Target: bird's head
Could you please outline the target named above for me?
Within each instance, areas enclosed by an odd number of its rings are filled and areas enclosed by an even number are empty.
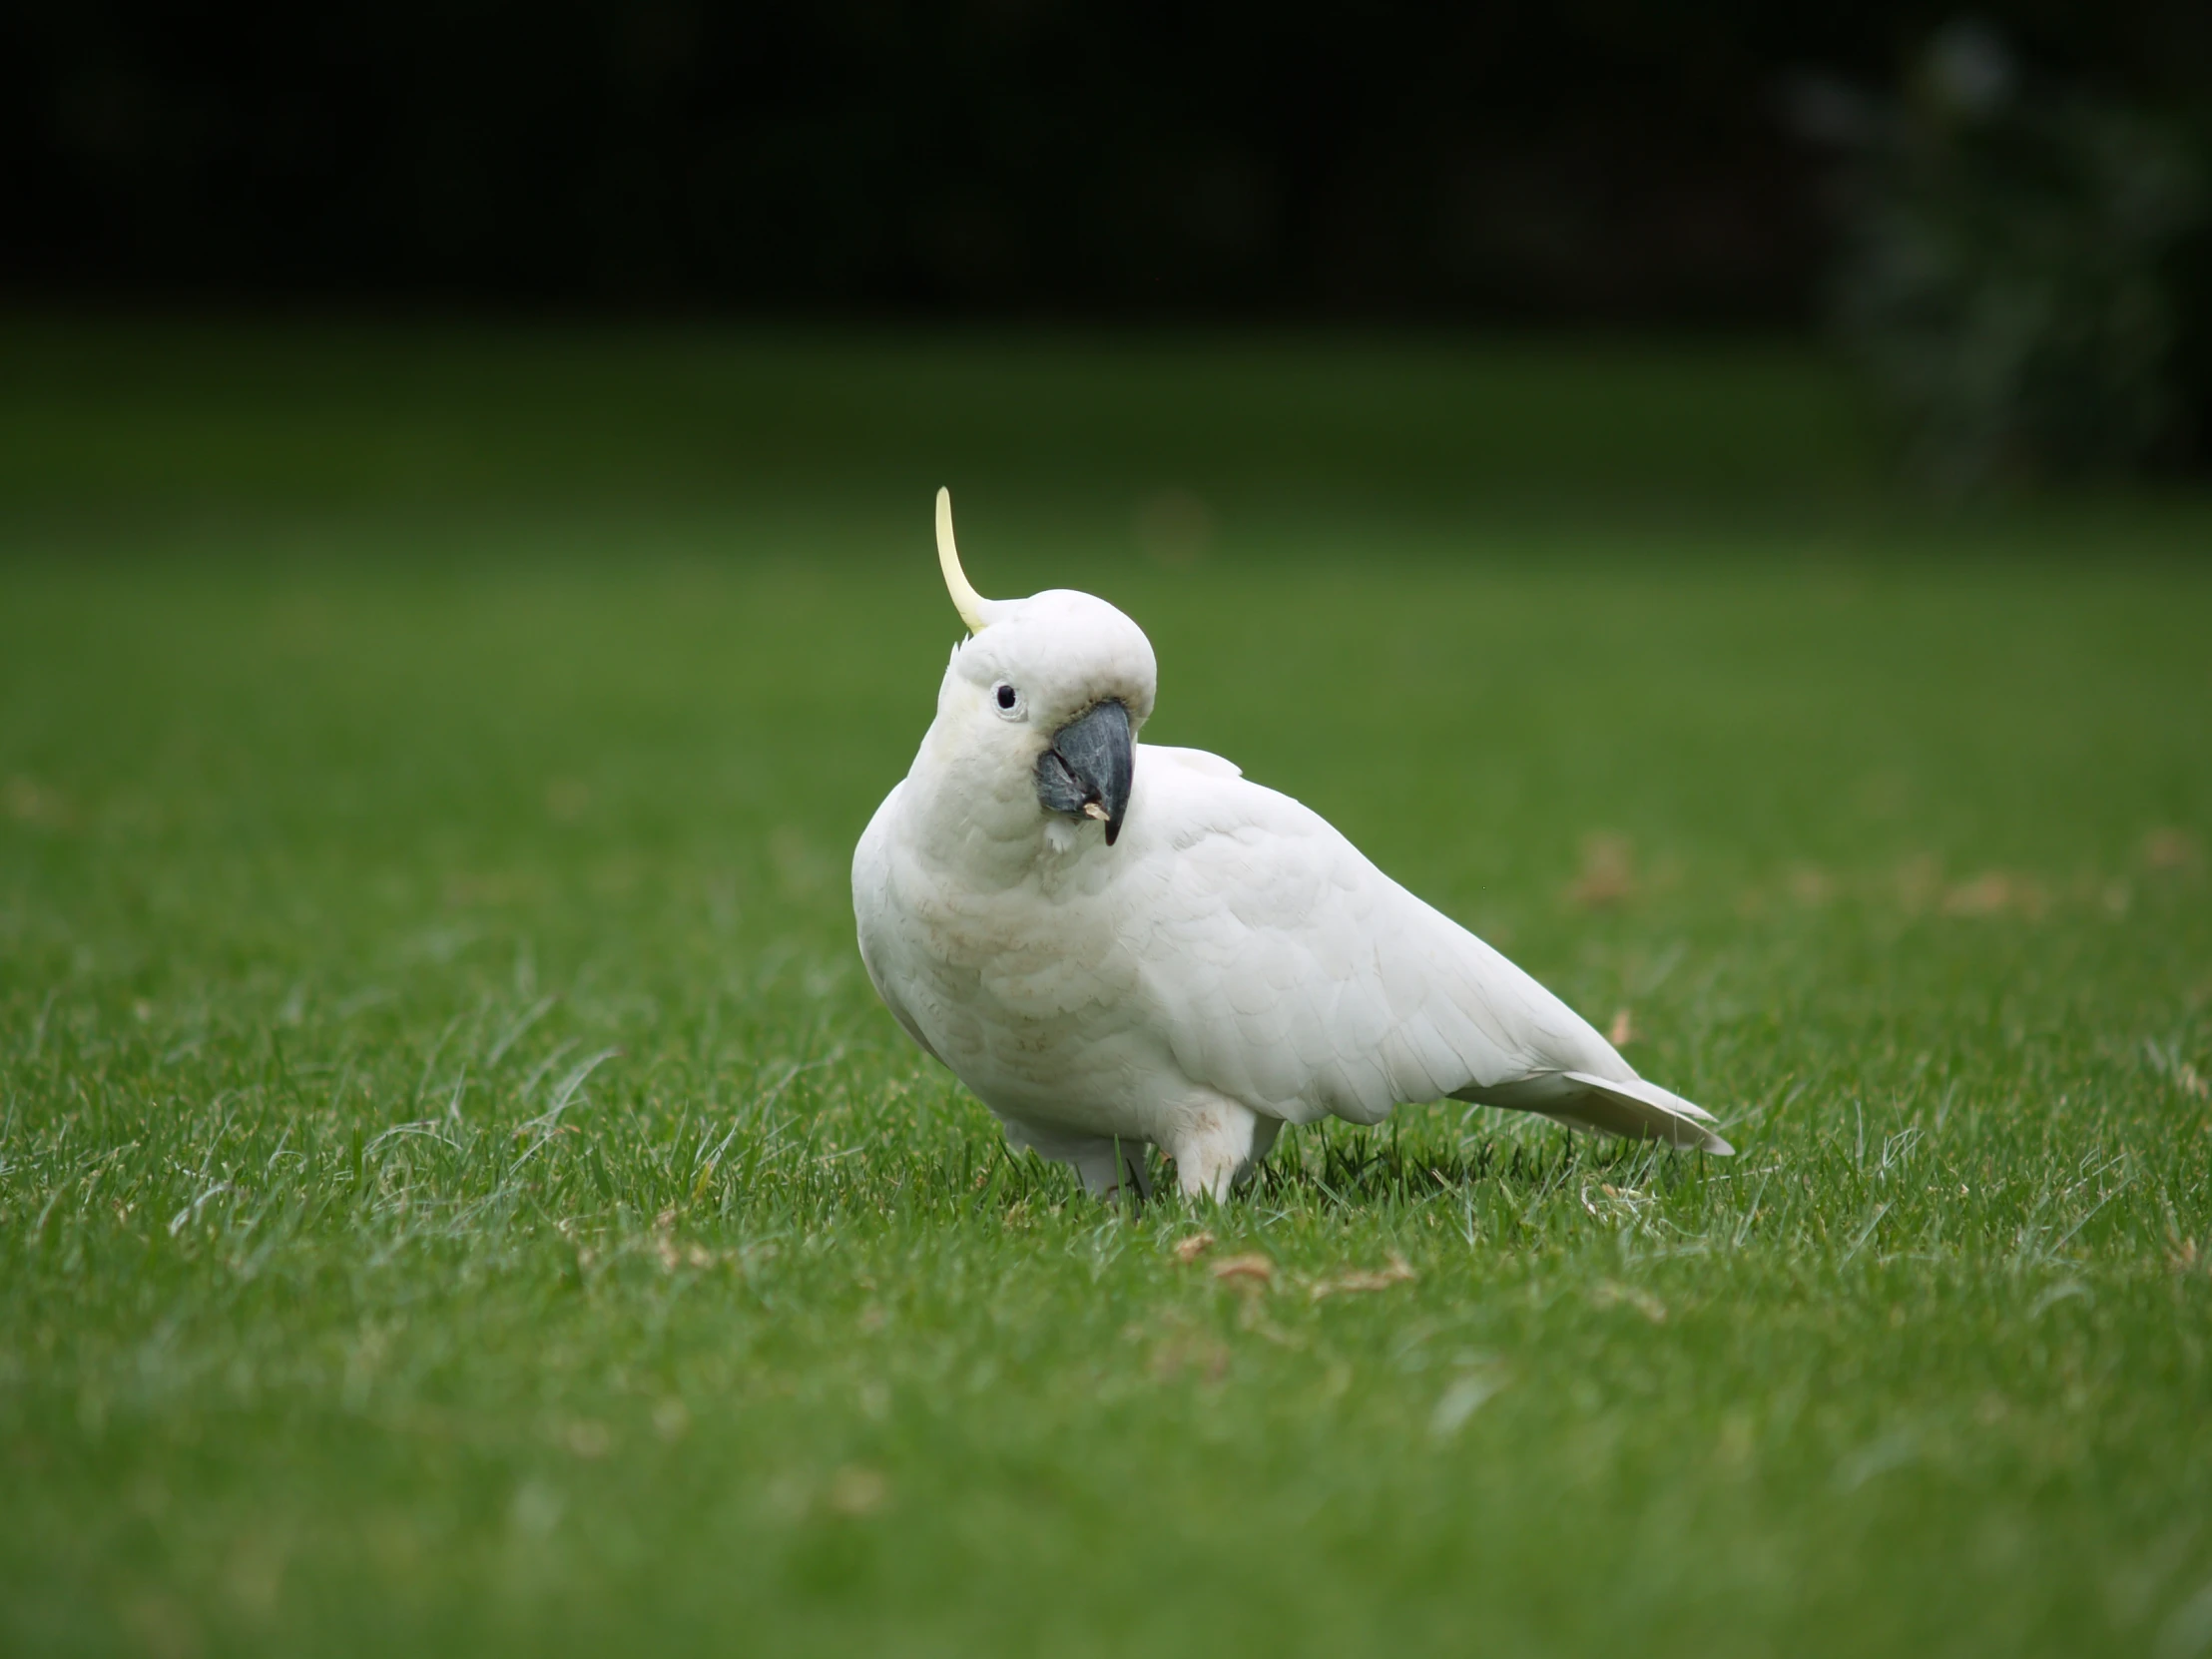
[[[948,492],[940,489],[935,507],[938,550],[944,580],[971,637],[956,647],[941,688],[933,738],[958,757],[973,783],[1002,798],[1027,787],[1044,817],[1072,824],[1097,820],[1110,846],[1119,834],[1132,792],[1135,734],[1152,712],[1156,687],[1155,656],[1143,632],[1119,610],[1090,594],[1055,589],[1017,600],[985,600],[965,579],[954,544]]]

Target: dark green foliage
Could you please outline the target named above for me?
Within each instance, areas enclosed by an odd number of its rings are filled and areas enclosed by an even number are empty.
[[[1897,105],[1864,116],[1835,295],[1842,324],[1903,419],[1915,468],[1945,491],[1970,491],[2071,473],[2134,471],[2183,451],[2188,397],[2177,379],[2184,322],[2175,250],[2201,209],[2195,158],[2170,129],[2138,111],[2025,77],[1993,34],[1968,25],[1943,32],[1917,65]]]

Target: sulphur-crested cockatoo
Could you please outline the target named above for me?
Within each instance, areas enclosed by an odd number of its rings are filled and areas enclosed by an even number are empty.
[[[1334,1116],[1373,1125],[1397,1105],[1449,1098],[1538,1113],[1578,1127],[1728,1154],[1707,1111],[1642,1079],[1597,1031],[1496,950],[1391,880],[1319,816],[1211,754],[1135,741],[1155,705],[1156,660],[1144,633],[1118,609],[1085,593],[1053,589],[1022,600],[984,600],[965,579],[954,548],[948,494],[938,493],[936,525],[941,571],[971,636],[955,647],[914,765],[876,812],[856,847],[852,881],[861,955],[877,991],[906,1033],[954,1072],[1003,1122],[1009,1141],[1073,1165],[1091,1193],[1148,1187],[1144,1148],[1163,1149],[1185,1194],[1221,1197],[1267,1153],[1284,1125]]]

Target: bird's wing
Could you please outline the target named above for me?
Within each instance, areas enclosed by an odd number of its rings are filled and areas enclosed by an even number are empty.
[[[1163,765],[1192,772],[1200,776],[1220,778],[1242,778],[1242,770],[1234,763],[1205,751],[1182,747],[1139,744],[1136,752],[1138,764],[1151,768]]]
[[[890,792],[871,819],[855,847],[852,871],[852,890],[858,945],[863,964],[879,996],[906,1034],[934,1059],[937,1054],[903,1004],[885,970],[885,954],[895,946],[891,930],[897,925],[890,897],[890,843],[900,793],[905,788],[903,781]]]
[[[1674,1139],[1677,1120],[1704,1113],[1641,1081],[1597,1031],[1505,957],[1385,876],[1325,820],[1289,798],[1242,779],[1185,766],[1147,768],[1139,761],[1138,790],[1118,853],[1134,853],[1120,878],[1128,943],[1141,965],[1152,1014],[1185,1075],[1268,1115],[1301,1122],[1330,1113],[1363,1122],[1377,1122],[1395,1104],[1454,1096],[1560,1116],[1595,1128]]]

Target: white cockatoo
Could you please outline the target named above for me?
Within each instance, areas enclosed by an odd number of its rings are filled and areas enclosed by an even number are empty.
[[[1496,950],[1391,880],[1321,817],[1209,753],[1136,742],[1155,705],[1156,663],[1147,637],[1119,610],[1090,594],[1056,589],[1018,600],[984,600],[964,577],[954,545],[948,493],[938,492],[935,524],[942,574],[971,637],[954,647],[931,724],[909,772],[875,812],[854,852],[853,885],[860,955],[881,998],[912,1040],[945,1064],[1002,1120],[1010,1142],[1075,1166],[1089,1192],[1149,1191],[1145,1147],[1163,1149],[1185,1194],[1221,1198],[1268,1153],[1283,1125],[1335,1116],[1373,1125],[1397,1105],[1449,1098],[1541,1114],[1573,1126],[1729,1154],[1707,1111],[1642,1079],[1595,1029]]]

